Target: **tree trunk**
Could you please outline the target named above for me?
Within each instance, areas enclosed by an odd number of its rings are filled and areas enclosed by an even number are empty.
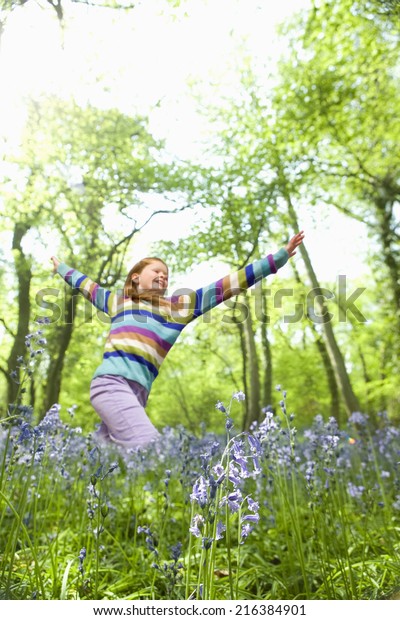
[[[317,332],[315,326],[312,327],[315,335],[315,342],[321,357],[324,367],[330,392],[331,400],[331,416],[335,418],[339,426],[341,422],[340,407],[340,396],[335,374],[325,342]]]
[[[397,186],[393,187],[390,179],[384,180],[374,201],[377,209],[380,239],[382,244],[383,258],[389,274],[394,304],[397,333],[400,329],[400,288],[399,241],[398,236],[394,232],[395,227],[394,216],[394,205],[398,199],[399,190]]]
[[[358,399],[353,390],[343,356],[336,341],[335,335],[330,320],[326,320],[322,322],[322,327],[326,342],[327,350],[336,378],[337,383],[340,388],[342,397],[346,410],[349,416],[356,411],[360,411],[360,405]],[[327,307],[323,301],[324,297],[323,291],[320,286],[304,243],[300,245],[299,250],[304,261],[308,276],[314,289],[315,299],[320,315],[324,316],[328,314]],[[300,230],[296,213],[289,197],[287,195],[287,201],[290,217],[295,230]]]
[[[30,262],[24,254],[22,247],[22,240],[30,228],[29,224],[19,222],[15,224],[12,244],[18,288],[18,322],[14,342],[7,362],[8,402],[10,404],[14,403],[17,397],[19,387],[15,381],[10,377],[10,373],[17,372],[17,380],[20,379],[17,367],[17,357],[25,355],[26,351],[25,338],[29,331],[30,311],[30,287],[32,275]]]
[[[341,421],[340,400],[339,388],[334,370],[325,340],[322,338],[311,319],[308,307],[307,310],[307,317],[315,338],[315,343],[319,352],[325,371],[330,392],[331,404],[331,416],[335,418],[339,425]],[[294,263],[292,263],[292,268],[294,272],[297,283],[303,285],[302,281]]]
[[[253,422],[259,421],[261,412],[260,405],[261,389],[259,371],[259,363],[253,327],[253,320],[250,307],[248,304],[248,312],[243,324],[244,339],[248,363],[249,389],[246,399],[248,402],[248,408],[243,430],[248,430]]]
[[[247,376],[247,353],[245,340],[244,327],[242,321],[235,321],[238,327],[242,357],[242,370],[243,390],[246,397],[244,402],[245,408],[244,415],[242,423],[242,429],[245,429],[246,421],[249,416],[249,394]]]
[[[48,372],[45,390],[44,403],[44,409],[42,413],[42,418],[52,405],[58,402],[61,388],[62,374],[66,353],[73,334],[75,315],[76,317],[76,308],[79,292],[76,290],[72,290],[72,294],[67,298],[63,324],[59,325],[56,341],[56,348],[51,355],[52,359]]]
[[[264,357],[264,368],[263,391],[262,398],[264,407],[270,406],[273,410],[273,385],[272,387],[273,377],[272,354],[271,345],[268,336],[268,307],[267,296],[264,291],[264,287],[260,285],[261,319],[261,338]]]

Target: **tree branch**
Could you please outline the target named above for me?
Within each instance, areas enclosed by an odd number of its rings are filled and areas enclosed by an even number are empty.
[[[13,332],[8,326],[3,318],[0,318],[0,321],[4,326],[7,332],[15,339],[16,337],[16,333]]]

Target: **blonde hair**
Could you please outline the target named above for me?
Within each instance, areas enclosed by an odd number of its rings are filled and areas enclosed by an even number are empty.
[[[154,292],[148,291],[145,293],[139,293],[137,284],[132,281],[133,274],[140,274],[145,267],[156,261],[160,262],[168,269],[168,267],[164,261],[157,257],[146,257],[134,265],[129,272],[125,281],[124,288],[124,295],[131,298],[133,301],[138,302],[141,300],[148,301],[155,305],[161,304],[168,307],[171,303],[162,297],[159,292],[155,291]]]

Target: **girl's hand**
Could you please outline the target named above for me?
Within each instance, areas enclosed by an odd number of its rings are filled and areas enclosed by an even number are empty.
[[[304,231],[301,231],[298,233],[290,240],[285,249],[286,249],[289,255],[289,258],[296,254],[296,248],[303,242],[304,236]]]
[[[60,262],[54,255],[53,257],[52,255],[51,260],[53,263],[53,275],[55,275],[57,271],[58,265],[59,267]]]

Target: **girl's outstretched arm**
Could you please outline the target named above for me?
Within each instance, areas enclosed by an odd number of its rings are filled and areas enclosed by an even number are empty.
[[[204,314],[222,302],[238,294],[269,275],[276,273],[296,252],[296,248],[303,242],[305,232],[301,231],[292,237],[287,245],[279,250],[273,255],[271,254],[264,258],[256,261],[236,272],[224,277],[212,284],[192,292],[185,301],[185,307],[189,301],[190,310],[187,313],[188,322]]]
[[[83,295],[87,299],[99,310],[111,316],[115,313],[115,306],[117,298],[116,294],[100,286],[86,276],[82,273],[60,261],[54,255],[50,258],[53,263],[53,273],[61,275],[67,284],[74,288],[78,289]]]

